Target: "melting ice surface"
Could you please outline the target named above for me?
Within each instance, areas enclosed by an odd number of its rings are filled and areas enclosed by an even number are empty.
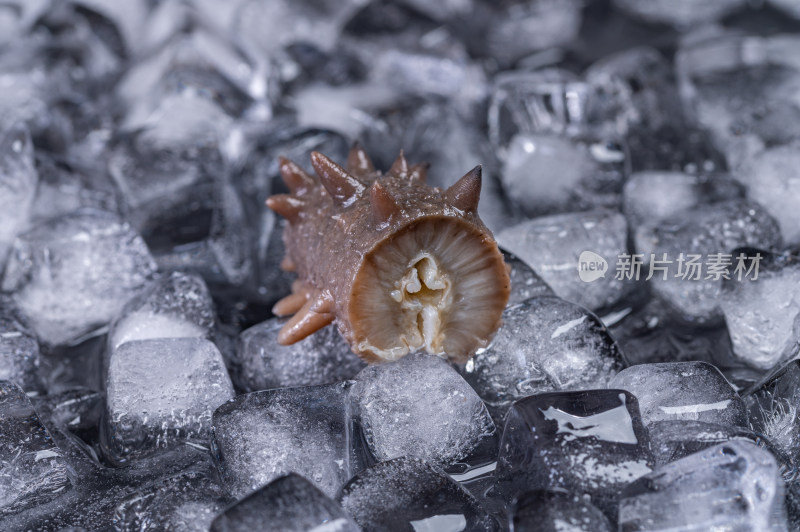
[[[415,532],[460,532],[466,529],[467,523],[465,516],[461,514],[442,514],[415,521],[411,521],[411,525]]]
[[[565,433],[575,438],[592,436],[606,441],[633,444],[639,443],[634,432],[631,418],[626,407],[624,394],[620,394],[621,405],[612,409],[584,417],[564,412],[551,406],[541,411],[545,419],[558,422],[558,433]]]

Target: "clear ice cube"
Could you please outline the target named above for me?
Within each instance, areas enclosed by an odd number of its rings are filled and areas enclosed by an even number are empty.
[[[0,473],[0,516],[12,514],[30,506],[43,503],[54,497],[60,492],[70,489],[69,468],[59,449],[37,415],[30,400],[18,385],[5,381],[0,381]]]
[[[509,275],[511,283],[511,291],[507,305],[509,307],[527,300],[534,297],[554,295],[553,291],[541,277],[529,266],[522,260],[515,255],[504,250],[500,250],[503,252],[505,262],[509,268]]]
[[[34,334],[18,320],[12,308],[3,304],[0,299],[0,381],[10,381],[29,392],[36,392],[41,390],[41,384],[39,379],[40,355],[39,344]]]
[[[111,461],[121,463],[161,450],[189,443],[206,447],[211,428],[212,412],[235,395],[220,352],[212,342],[201,338],[164,338],[125,342],[113,352],[110,359],[106,384],[107,402],[102,436],[105,451]]]
[[[153,277],[156,266],[143,240],[125,223],[112,214],[93,210],[81,211],[51,220],[20,235],[15,242],[3,277],[2,288],[6,291],[12,291],[15,304],[27,319],[41,342],[51,345],[68,343],[108,324],[122,309],[127,302],[138,294]]]
[[[749,411],[751,428],[758,433],[763,435],[782,452],[788,455],[795,464],[800,458],[800,420],[798,420],[798,409],[800,409],[800,361],[794,360],[776,369],[746,391],[743,395]]]
[[[360,455],[359,445],[363,445],[366,465],[403,456],[416,456],[452,472],[461,472],[472,467],[483,466],[494,460],[497,447],[496,428],[484,404],[476,393],[443,358],[418,353],[408,355],[393,363],[369,366],[355,377],[356,382],[350,393],[352,423],[355,429],[353,440],[356,454]]]
[[[597,317],[578,305],[551,296],[534,298],[507,308],[503,315],[503,324],[488,347],[479,351],[463,368],[462,373],[486,403],[496,420],[501,420],[514,401],[534,394],[551,391],[602,388],[607,387],[616,373],[624,367],[623,357],[616,343]]]
[[[363,530],[413,530],[417,532],[500,531],[499,525],[469,493],[438,467],[419,458],[406,456],[376,464],[354,476],[339,492],[338,498],[345,510]]]
[[[618,256],[627,253],[627,225],[624,215],[610,211],[598,210],[584,213],[561,214],[533,219],[503,230],[496,235],[499,244],[516,255],[534,269],[558,296],[593,310],[609,307],[621,300],[632,289],[632,282],[617,278],[614,271]],[[603,268],[592,272],[580,271],[591,263],[597,268]],[[589,282],[582,280],[585,274],[593,274]]]
[[[613,519],[620,491],[625,485],[652,471],[653,463],[647,432],[640,418],[636,397],[625,391],[611,389],[539,394],[517,401],[507,415],[497,466],[498,487],[509,499],[518,493],[532,489],[562,488],[572,493],[588,495],[594,505]]]
[[[238,369],[235,380],[244,390],[253,391],[280,388],[317,385],[338,382],[353,378],[366,364],[351,351],[349,344],[343,339],[334,325],[330,325],[299,342],[287,346],[279,345],[277,340],[278,332],[287,319],[273,318],[242,332],[239,338],[236,357]]]
[[[315,486],[329,496],[333,496],[338,488],[349,478],[347,442],[345,424],[345,399],[348,383],[312,387],[275,389],[244,394],[221,406],[214,412],[212,449],[222,476],[230,493],[239,498],[288,473],[296,473],[312,480]]]
[[[611,532],[613,528],[607,517],[587,499],[579,495],[569,493],[563,490],[535,490],[524,493],[515,501],[512,512],[509,518],[510,528],[513,532],[563,532],[567,530],[571,532]]]
[[[619,508],[619,525],[622,530],[640,531],[651,530],[709,530],[713,529],[778,531],[787,530],[786,515],[783,498],[784,489],[776,461],[769,452],[751,443],[740,441],[730,441],[691,455],[656,469],[624,489]]]
[[[291,473],[275,480],[245,497],[227,509],[214,520],[210,528],[210,532],[245,532],[268,529],[286,532],[328,531],[333,532],[356,532],[360,530],[339,504],[320,491],[315,485],[298,474]]]
[[[613,378],[609,384],[610,388],[625,389],[637,397],[643,423],[648,427],[654,422],[663,421],[700,421],[728,426],[746,427],[748,423],[746,406],[736,391],[716,367],[706,362],[677,362],[671,363],[641,364],[624,369]]]

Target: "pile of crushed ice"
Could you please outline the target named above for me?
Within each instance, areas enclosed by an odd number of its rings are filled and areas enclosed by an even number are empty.
[[[0,6],[0,530],[294,530],[335,531],[586,530],[783,530],[800,528],[800,360],[800,10],[795,0],[446,0],[10,0]],[[506,251],[514,285],[502,328],[491,344],[461,368],[427,355],[411,355],[394,364],[366,367],[331,327],[291,347],[276,345],[280,321],[268,309],[290,290],[291,277],[280,271],[282,221],[263,206],[266,196],[283,190],[276,171],[279,154],[307,167],[312,149],[341,161],[356,138],[385,170],[402,147],[412,162],[431,161],[429,182],[442,187],[482,162],[484,179],[480,213]]]

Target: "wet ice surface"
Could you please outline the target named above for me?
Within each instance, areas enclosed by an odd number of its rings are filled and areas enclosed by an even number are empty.
[[[368,461],[383,461],[402,456],[413,456],[424,459],[449,471],[461,472],[466,468],[485,465],[495,459],[497,444],[497,431],[486,407],[477,394],[457,372],[441,358],[423,354],[411,354],[393,363],[368,367],[355,377],[356,382],[350,394],[352,420],[366,448]]]
[[[679,420],[695,420],[731,426],[747,426],[747,416],[744,403],[722,374],[712,365],[702,362],[677,362],[660,364],[645,364],[633,366],[618,373],[609,383],[609,387],[624,389],[635,395],[638,400],[643,423],[649,428],[653,422]]]
[[[547,489],[560,488],[576,493],[589,495],[592,501],[611,518],[615,518],[619,490],[641,476],[651,472],[653,465],[647,432],[640,418],[636,397],[622,390],[593,390],[577,392],[559,392],[534,395],[517,402],[506,417],[506,424],[501,443],[497,471],[499,486],[509,497],[530,489]]]
[[[0,380],[0,530],[242,530],[476,530],[793,529],[800,527],[798,391],[800,194],[797,170],[800,145],[800,14],[794,1],[690,0],[445,0],[239,0],[229,1],[0,0]],[[290,292],[295,273],[282,271],[284,219],[264,207],[267,196],[288,191],[279,176],[279,155],[308,169],[312,150],[342,162],[356,139],[385,171],[402,148],[411,163],[429,161],[428,184],[442,188],[479,163],[484,171],[478,214],[505,247],[512,290],[502,327],[491,343],[464,366],[417,354],[387,366],[368,367],[352,353],[333,325],[292,346],[278,346],[273,303]],[[757,279],[614,280],[620,253],[643,253],[645,278],[651,253],[711,256],[762,253]]]
[[[355,475],[339,492],[338,500],[363,530],[401,530],[454,532],[459,531],[494,531],[500,529],[498,524],[474,498],[439,468],[419,458],[403,457],[379,463]]]
[[[755,530],[786,530],[783,502],[783,483],[778,476],[778,466],[770,453],[750,443],[731,441],[705,450],[659,468],[625,488],[619,511],[620,526],[627,530],[662,530],[666,528],[692,527]]]
[[[360,529],[338,504],[323,493],[311,482],[299,475],[291,473],[275,480],[244,498],[220,514],[211,524],[210,532],[245,532],[260,528],[266,523],[276,530],[291,532],[304,532],[308,530],[328,530],[340,532],[355,532]]]
[[[550,391],[602,388],[607,387],[616,373],[624,366],[623,355],[598,318],[581,307],[552,296],[534,298],[508,308],[503,315],[503,325],[489,346],[478,353],[463,366],[462,373],[486,403],[496,420],[500,423],[513,401],[538,393]]]

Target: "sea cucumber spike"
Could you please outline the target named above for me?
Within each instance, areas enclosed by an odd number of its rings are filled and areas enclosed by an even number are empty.
[[[295,222],[297,220],[305,205],[304,201],[290,194],[276,194],[267,199],[267,206],[284,217],[291,223]]]
[[[412,166],[409,171],[409,180],[413,182],[423,183],[422,184],[426,183],[427,178],[427,174],[430,164],[426,162],[424,163],[419,163]]]
[[[298,342],[334,321],[334,315],[329,313],[321,313],[315,312],[312,308],[315,302],[313,299],[309,299],[297,313],[286,323],[282,327],[278,335],[278,343],[282,345],[287,345]]]
[[[370,201],[373,221],[377,224],[382,224],[388,221],[394,215],[400,214],[401,209],[395,200],[381,183],[376,180],[370,188]]]
[[[409,171],[409,166],[404,154],[403,150],[401,150],[400,153],[392,165],[388,173],[395,175],[399,177],[404,178],[408,177]]]
[[[454,184],[447,189],[445,193],[445,200],[458,209],[465,212],[477,212],[477,209],[480,197],[482,178],[482,167],[480,164],[467,173]]]
[[[287,316],[298,312],[306,302],[308,298],[308,294],[305,292],[295,292],[278,301],[273,307],[272,312],[277,316]]]
[[[324,155],[316,151],[311,153],[311,162],[323,185],[336,203],[341,205],[350,201],[363,192],[365,186],[342,167]]]
[[[349,152],[346,165],[347,171],[359,178],[367,178],[375,176],[376,170],[371,160],[359,142],[354,142],[354,143]]]
[[[285,255],[281,261],[280,266],[281,270],[288,272],[292,272],[296,271],[296,266],[289,256]]]
[[[292,193],[301,193],[317,185],[317,183],[315,179],[299,166],[286,158],[279,157],[279,167],[282,179]]]

